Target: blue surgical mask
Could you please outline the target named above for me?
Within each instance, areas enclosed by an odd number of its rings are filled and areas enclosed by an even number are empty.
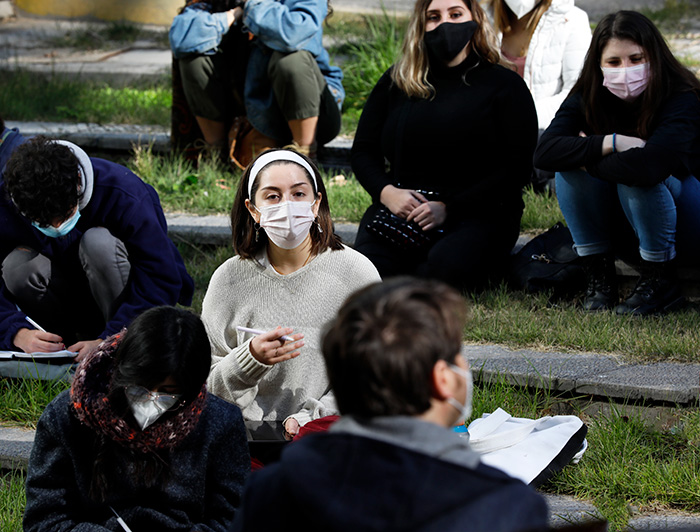
[[[32,225],[48,237],[57,238],[67,235],[76,225],[80,217],[80,213],[79,209],[76,209],[75,213],[68,219],[63,222],[59,227],[47,226],[43,227],[32,221]]]

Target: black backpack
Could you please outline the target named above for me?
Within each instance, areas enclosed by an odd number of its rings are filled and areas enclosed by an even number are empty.
[[[535,237],[531,240],[513,256],[510,269],[509,282],[513,288],[533,293],[549,290],[553,292],[553,297],[560,298],[571,297],[585,289],[586,283],[586,277],[582,267],[580,258],[573,249],[573,241],[569,229],[560,222],[545,232]]]

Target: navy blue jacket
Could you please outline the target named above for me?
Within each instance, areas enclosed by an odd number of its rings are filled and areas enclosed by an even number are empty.
[[[295,525],[308,532],[319,531],[352,532],[363,531],[508,532],[547,529],[547,508],[543,498],[525,484],[483,464],[469,468],[382,441],[355,435],[330,432],[306,437],[287,446],[279,462],[267,466],[250,477],[233,527],[233,531],[252,531],[283,530]]]
[[[80,211],[81,216],[75,228],[63,238],[48,238],[31,225],[30,221],[20,215],[9,199],[4,183],[0,182],[0,262],[19,245],[28,246],[69,271],[82,271],[78,255],[78,244],[84,232],[93,227],[104,227],[125,244],[128,253],[131,270],[123,301],[98,337],[103,339],[119,331],[146,309],[160,305],[191,304],[194,285],[176,248],[167,235],[167,225],[156,191],[125,167],[102,159],[91,158],[94,171],[94,183],[91,200]],[[28,327],[24,313],[18,311],[8,290],[0,278],[0,350],[16,349],[11,342],[19,329]]]

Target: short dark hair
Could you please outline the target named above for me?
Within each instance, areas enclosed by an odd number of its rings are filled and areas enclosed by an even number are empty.
[[[265,166],[256,177],[251,190],[251,197],[248,196],[248,183],[251,170],[255,163],[257,157],[249,165],[241,178],[231,212],[231,221],[234,251],[243,259],[253,258],[266,247],[268,239],[264,229],[258,229],[256,239],[256,230],[254,221],[245,205],[245,200],[250,199],[251,203],[255,204],[254,198],[259,186],[260,176],[270,166],[280,164],[298,164],[291,161],[282,160],[273,162]],[[322,194],[319,206],[317,221],[321,228],[320,232],[316,223],[312,224],[310,231],[312,244],[311,253],[316,254],[323,252],[328,248],[335,250],[343,249],[343,245],[339,236],[334,233],[333,223],[331,218],[328,198],[323,180],[315,164],[306,156],[299,154],[313,169],[315,176],[315,181],[309,176],[309,181],[313,189],[314,195]],[[272,152],[281,150],[268,150],[261,153],[258,157]],[[309,174],[304,168],[304,174]]]
[[[43,226],[52,225],[57,219],[66,220],[78,204],[81,194],[79,190],[80,184],[79,163],[77,158],[69,148],[43,136],[37,136],[18,146],[8,161],[4,173],[5,186],[11,201],[22,215],[31,221]]]
[[[134,383],[150,390],[171,376],[181,389],[185,401],[193,400],[199,393],[209,374],[211,363],[211,349],[207,334],[200,317],[187,310],[170,306],[161,306],[150,308],[134,319],[127,329],[126,333],[115,354],[115,370],[110,387],[113,391]]]
[[[4,130],[5,128],[5,124],[3,119],[0,115],[0,132]]]
[[[368,418],[377,416],[418,415],[429,409],[432,389],[432,370],[439,359],[453,362],[461,350],[464,325],[467,313],[466,302],[456,290],[438,281],[399,277],[364,288],[349,297],[327,330],[322,343],[322,348],[329,378],[341,414]]]

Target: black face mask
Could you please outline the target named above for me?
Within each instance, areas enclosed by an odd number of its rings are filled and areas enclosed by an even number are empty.
[[[453,59],[461,52],[471,39],[479,25],[474,20],[461,23],[452,23],[446,22],[441,24],[435,29],[424,34],[424,42],[430,54],[445,63],[449,63]]]

